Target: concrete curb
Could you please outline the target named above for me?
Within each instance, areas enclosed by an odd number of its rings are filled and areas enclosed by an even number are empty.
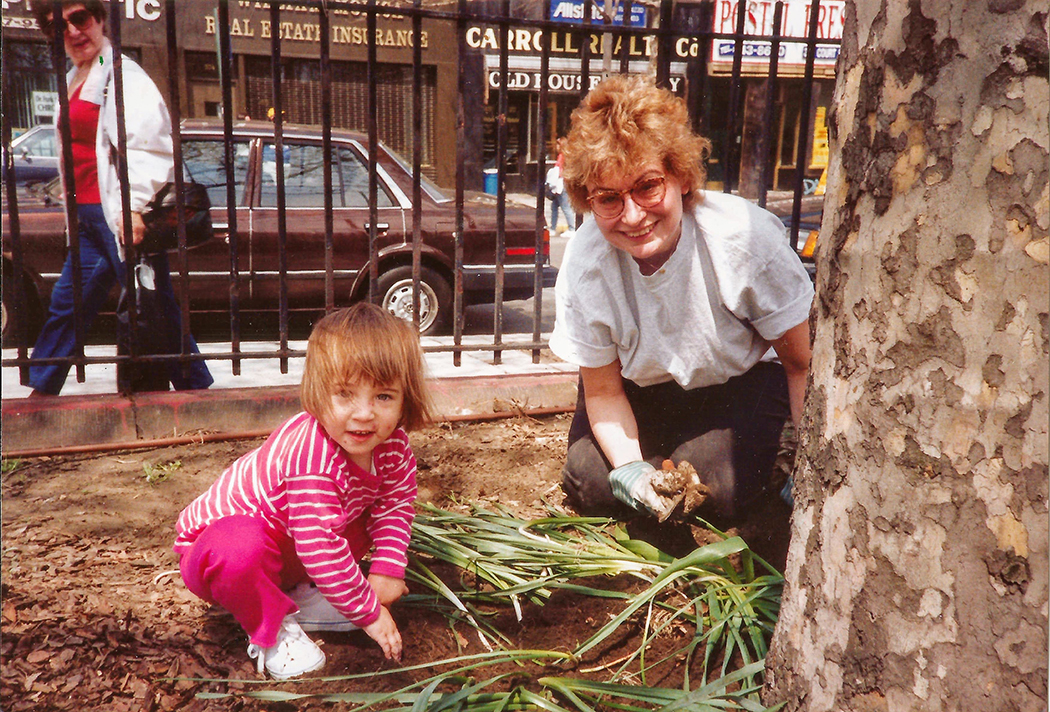
[[[65,448],[126,444],[132,446],[141,441],[209,434],[242,434],[269,431],[300,410],[298,386],[273,387],[136,394],[132,396],[96,395],[45,397],[4,400],[0,412],[3,456]],[[429,381],[438,419],[478,419],[540,411],[572,410],[577,396],[577,373],[568,372],[534,374],[516,374],[481,377],[434,378]]]

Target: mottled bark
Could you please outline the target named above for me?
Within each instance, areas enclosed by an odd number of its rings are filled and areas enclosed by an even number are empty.
[[[775,137],[772,130],[767,128],[764,122],[765,117],[768,79],[762,81],[754,80],[748,82],[746,86],[743,115],[740,170],[738,189],[740,195],[752,199],[758,198],[761,187],[763,168],[769,156],[763,156],[763,138],[768,130],[769,135],[768,140],[770,146],[775,146]]]
[[[796,475],[795,505],[782,611],[767,664],[766,703],[785,701],[787,710],[1046,710],[1047,704],[1048,551],[1048,229],[1050,225],[1048,30],[1046,0],[861,0],[849,4],[831,128],[832,158],[818,257],[813,363]]]

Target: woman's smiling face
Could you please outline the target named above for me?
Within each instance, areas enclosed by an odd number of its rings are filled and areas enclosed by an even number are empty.
[[[617,217],[605,218],[594,213],[595,220],[603,236],[610,244],[631,256],[638,264],[643,274],[651,274],[661,267],[674,252],[681,234],[683,207],[683,195],[686,190],[675,176],[666,173],[662,166],[656,161],[644,162],[637,170],[627,174],[616,176],[604,176],[598,183],[586,185],[590,196],[609,191],[623,194],[623,210]],[[666,190],[662,200],[649,207],[639,206],[630,190],[650,179],[663,177]]]

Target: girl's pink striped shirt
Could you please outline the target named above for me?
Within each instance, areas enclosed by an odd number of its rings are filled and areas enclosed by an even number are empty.
[[[370,624],[379,617],[379,602],[341,533],[355,520],[366,516],[366,529],[374,544],[369,573],[404,578],[416,495],[416,463],[405,432],[399,428],[373,452],[374,475],[351,462],[343,449],[330,439],[317,419],[304,411],[287,421],[258,448],[235,461],[210,488],[183,510],[176,523],[177,537],[173,549],[181,556],[209,524],[221,518],[236,515],[258,516],[291,538],[305,570],[329,602],[360,628]]]

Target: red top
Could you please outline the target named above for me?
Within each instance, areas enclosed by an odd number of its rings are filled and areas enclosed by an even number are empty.
[[[82,85],[74,91],[69,103],[70,122],[75,186],[75,197],[78,205],[101,203],[98,181],[96,149],[96,140],[100,109],[99,105],[79,98]]]

